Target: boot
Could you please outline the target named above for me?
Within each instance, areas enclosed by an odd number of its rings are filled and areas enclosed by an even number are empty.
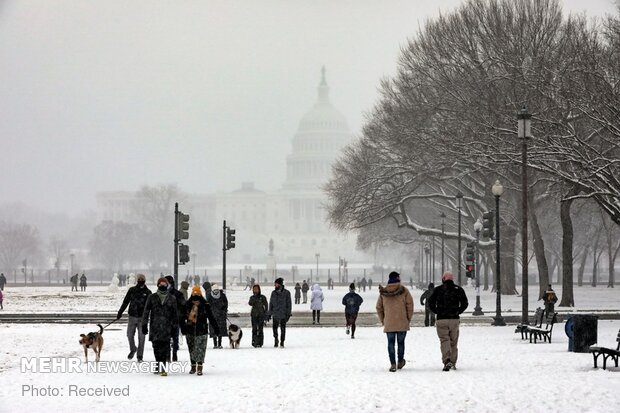
[[[403,360],[399,361],[397,367],[398,369],[402,369],[405,366],[406,362],[404,358]]]
[[[197,376],[202,376],[203,374],[203,365],[202,363],[198,363],[197,368]]]
[[[274,347],[275,347],[277,348],[279,344],[278,338],[274,338]]]
[[[217,337],[213,337],[213,339],[214,347],[212,348],[216,349],[218,348],[217,339]]]
[[[389,370],[391,372],[396,372],[397,368],[397,365],[395,364],[391,364],[391,366]]]
[[[172,360],[173,362],[177,362],[178,360],[177,351],[173,351]]]
[[[218,348],[221,349],[223,348],[221,344],[222,340],[222,337],[218,337]]]
[[[190,370],[189,374],[194,374],[196,373],[196,369],[197,365],[196,364],[192,362],[191,370]]]

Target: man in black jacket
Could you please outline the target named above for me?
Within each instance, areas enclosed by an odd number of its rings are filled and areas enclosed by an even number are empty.
[[[137,358],[138,362],[142,361],[144,352],[145,336],[142,332],[140,324],[146,302],[151,292],[145,285],[145,276],[139,273],[136,278],[137,284],[129,289],[117,314],[117,320],[121,318],[124,311],[129,305],[128,316],[127,335],[129,343],[130,351],[128,355],[128,359],[132,360],[137,351]],[[135,335],[137,329],[138,335],[138,348],[135,344]]]
[[[432,294],[428,300],[430,309],[433,313],[437,314],[436,328],[440,343],[442,357],[442,361],[444,365],[443,371],[448,371],[456,368],[456,364],[458,357],[458,348],[459,328],[460,322],[459,315],[464,312],[468,305],[468,301],[465,292],[461,287],[454,284],[452,272],[445,272],[442,277],[442,285],[435,288]]]
[[[182,325],[182,321],[185,313],[185,299],[184,295],[180,291],[175,288],[175,284],[174,277],[170,275],[165,277],[169,284],[169,293],[175,297],[177,306],[177,312],[179,316],[179,325]],[[179,327],[173,332],[172,339],[172,361],[176,362],[178,359],[177,353],[179,348]]]
[[[420,297],[420,304],[425,307],[425,319],[424,323],[426,327],[435,325],[435,314],[430,310],[429,305],[429,301],[428,299],[432,294],[434,290],[434,283],[430,282],[428,288]]]
[[[284,347],[284,343],[286,336],[286,325],[292,313],[292,305],[290,292],[284,288],[283,282],[283,278],[276,278],[274,285],[275,287],[271,294],[271,297],[269,301],[268,316],[273,318],[273,325],[274,347]],[[278,327],[280,327],[280,340],[278,340]]]

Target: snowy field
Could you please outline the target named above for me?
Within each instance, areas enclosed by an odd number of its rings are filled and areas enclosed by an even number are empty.
[[[620,404],[620,368],[593,369],[590,354],[569,353],[563,324],[557,325],[552,344],[531,344],[521,341],[513,327],[463,326],[461,330],[460,353],[458,371],[442,372],[437,335],[433,328],[414,327],[407,336],[406,365],[402,371],[389,373],[385,337],[380,328],[359,328],[355,341],[350,339],[341,328],[291,328],[284,349],[268,347],[253,350],[244,337],[241,349],[207,350],[205,375],[200,377],[182,372],[163,377],[147,373],[44,373],[20,372],[20,358],[37,356],[84,357],[77,341],[85,326],[0,324],[0,413],[43,413],[85,411],[100,413],[137,410],[164,412],[212,411],[255,412],[495,412],[615,412]],[[124,330],[110,330],[104,332],[105,342],[102,360],[126,360],[127,346]],[[128,388],[129,395],[104,397],[67,395],[71,385],[75,388]],[[614,346],[620,321],[599,321],[599,344]],[[35,396],[25,387],[58,389],[62,396]],[[151,344],[147,343],[144,360],[153,360]],[[181,361],[188,361],[187,349],[184,345],[180,351]],[[265,344],[272,343],[268,331]]]
[[[126,292],[126,287],[120,287],[117,292],[110,293],[105,286],[88,287],[87,292],[71,292],[69,287],[13,287],[7,286],[5,292],[4,311],[13,313],[26,312],[116,312],[119,308]],[[620,310],[620,288],[613,288],[584,286],[574,288],[576,307],[572,309],[555,306],[558,311]],[[227,290],[229,302],[229,313],[249,313],[248,299],[251,293],[241,287]],[[322,286],[325,296],[324,311],[343,311],[341,300],[349,289],[345,287],[337,287],[333,290],[328,290]],[[378,291],[376,287],[360,293],[365,301],[361,308],[361,312],[374,312]],[[502,308],[505,313],[521,312],[521,296],[502,296]],[[495,293],[488,291],[481,291],[481,305],[484,311],[491,316],[495,309]],[[529,288],[530,311],[533,312],[539,306],[543,306],[542,301],[536,301],[538,290],[536,286]],[[475,289],[469,286],[465,286],[470,304],[467,312],[472,312],[475,305]],[[420,312],[419,298],[423,291],[413,288],[415,311]],[[294,305],[293,311],[310,311],[309,304]],[[269,298],[272,289],[271,285],[263,286],[263,293]],[[559,286],[555,289],[560,299],[562,290]],[[149,285],[153,292],[154,287]]]

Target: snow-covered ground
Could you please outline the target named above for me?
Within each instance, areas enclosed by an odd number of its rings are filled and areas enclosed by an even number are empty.
[[[245,337],[241,349],[207,350],[205,376],[199,377],[182,372],[163,377],[147,373],[44,373],[20,372],[20,358],[37,356],[84,357],[77,341],[80,333],[88,332],[83,325],[28,325],[0,324],[0,413],[89,411],[98,413],[123,411],[184,412],[192,411],[277,412],[494,412],[614,412],[620,404],[620,368],[593,369],[591,355],[567,352],[567,342],[562,323],[555,328],[552,344],[530,344],[521,340],[512,327],[462,326],[458,371],[442,372],[437,335],[433,328],[415,327],[407,334],[406,368],[395,373],[389,373],[385,337],[380,328],[360,328],[354,341],[340,328],[289,328],[285,348],[251,348]],[[102,360],[125,360],[127,349],[125,333],[122,329],[111,329],[104,332],[105,342]],[[70,385],[82,388],[129,388],[129,396],[68,396]],[[620,321],[600,321],[598,335],[600,344],[614,347]],[[40,389],[49,387],[62,392],[63,396],[32,396],[32,388]],[[151,344],[147,343],[144,360],[153,360]],[[180,352],[182,362],[189,359],[184,345]],[[267,330],[266,345],[272,342]]]
[[[126,291],[126,287],[120,287],[118,292],[110,293],[105,286],[92,286],[85,292],[71,292],[69,287],[13,287],[7,286],[5,290],[4,312],[116,312],[120,306]],[[601,310],[620,310],[620,288],[613,288],[584,286],[574,288],[576,307],[572,309],[556,307],[558,311]],[[248,299],[251,293],[241,287],[227,290],[229,302],[229,312],[249,313]],[[332,291],[322,286],[325,296],[324,311],[342,311],[341,299],[349,289],[345,287],[337,287]],[[360,293],[365,301],[361,308],[361,312],[374,312],[378,291],[376,287]],[[502,308],[505,313],[521,312],[521,296],[504,296],[502,298]],[[488,315],[494,312],[496,295],[490,291],[481,291],[481,306]],[[543,305],[542,301],[536,301],[538,290],[536,286],[529,288],[530,312]],[[475,305],[475,289],[469,286],[465,286],[470,303],[468,312],[472,312]],[[416,311],[420,311],[419,298],[423,291],[414,288],[412,292]],[[294,311],[310,311],[309,304],[294,305]],[[268,299],[273,286],[263,286],[263,292]],[[560,298],[563,290],[558,286],[555,290]]]

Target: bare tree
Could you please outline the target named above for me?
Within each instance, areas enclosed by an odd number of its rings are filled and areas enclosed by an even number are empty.
[[[0,222],[0,261],[5,269],[15,269],[21,264],[24,259],[31,261],[36,261],[40,253],[40,241],[39,234],[37,229],[27,224],[16,224]]]

